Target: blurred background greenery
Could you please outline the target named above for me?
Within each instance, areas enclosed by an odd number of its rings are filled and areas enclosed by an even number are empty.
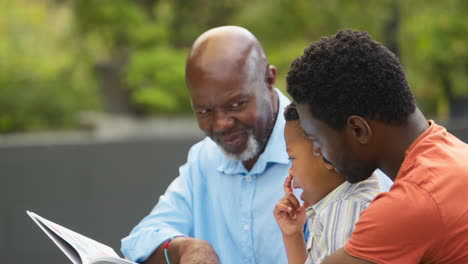
[[[285,90],[285,77],[291,61],[300,54],[309,43],[343,28],[366,30],[400,57],[419,104],[428,117],[442,119],[468,117],[468,1],[462,0],[430,1],[414,0],[273,0],[267,1],[253,0],[50,0],[0,0],[0,133],[49,130],[76,129],[81,127],[79,116],[84,112],[97,112],[145,117],[157,115],[174,115],[191,113],[184,80],[185,57],[192,42],[199,34],[212,27],[231,24],[245,27],[253,32],[263,44],[270,62],[278,68],[278,88]]]

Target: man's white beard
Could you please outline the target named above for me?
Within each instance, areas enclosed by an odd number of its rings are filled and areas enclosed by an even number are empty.
[[[245,150],[242,152],[238,154],[236,154],[228,152],[223,148],[221,148],[226,156],[228,158],[232,160],[239,161],[246,161],[251,159],[257,155],[260,150],[259,144],[257,140],[255,138],[252,130],[248,130],[248,137]]]

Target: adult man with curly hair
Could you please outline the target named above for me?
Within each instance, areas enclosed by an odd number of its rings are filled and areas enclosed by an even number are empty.
[[[380,167],[395,183],[389,192],[379,194],[361,216],[351,237],[344,247],[327,258],[324,263],[468,263],[468,181],[468,145],[464,143],[431,120],[427,120],[417,106],[398,58],[381,44],[372,39],[365,31],[343,30],[332,36],[325,37],[306,48],[303,55],[293,62],[287,77],[288,91],[297,103],[301,125],[314,144],[314,153],[322,156],[325,161],[331,164],[352,183],[360,182],[370,176],[375,169]]]

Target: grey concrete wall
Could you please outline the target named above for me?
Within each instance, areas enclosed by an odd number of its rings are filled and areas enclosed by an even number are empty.
[[[0,251],[2,262],[7,263],[68,263],[66,258],[26,214],[26,210],[33,211],[42,216],[112,247],[119,253],[120,241],[141,218],[149,212],[172,179],[178,175],[178,167],[185,162],[187,150],[195,140],[141,140],[107,143],[69,145],[8,147],[0,149],[2,220],[0,227]]]
[[[39,142],[20,139],[0,141],[1,190],[0,195],[0,258],[2,263],[70,263],[65,256],[26,214],[25,210],[30,210],[48,219],[110,246],[120,254],[120,239],[127,234],[136,223],[151,210],[168,185],[178,174],[178,167],[185,162],[187,151],[192,144],[203,136],[197,132],[196,126],[192,123],[190,129],[179,127],[172,132],[154,137],[143,136],[122,138],[111,140],[93,140],[66,138]],[[468,143],[468,124],[461,122],[444,123],[452,132]]]
[[[26,214],[26,210],[32,211],[52,221],[112,247],[120,255],[120,239],[128,234],[133,226],[137,224],[154,206],[169,184],[178,174],[178,167],[185,162],[188,149],[195,142],[203,137],[194,123],[190,122],[184,126],[160,129],[151,136],[140,131],[137,136],[122,135],[101,130],[99,135],[60,135],[9,137],[0,139],[0,202],[0,263],[46,263],[50,264],[71,263],[66,257]]]

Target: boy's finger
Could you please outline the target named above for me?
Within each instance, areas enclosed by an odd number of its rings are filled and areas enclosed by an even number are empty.
[[[296,210],[296,207],[294,203],[290,201],[291,200],[287,197],[285,197],[279,201],[278,204],[281,204],[287,207],[289,207],[293,209],[291,210]]]
[[[290,212],[288,213],[290,218],[292,219],[296,219],[296,212],[292,211],[294,212]]]
[[[301,205],[297,198],[296,197],[293,193],[290,193],[285,196],[285,197],[287,201],[292,205],[290,206],[294,208],[293,209],[297,210]]]
[[[284,182],[284,190],[285,194],[288,194],[293,192],[292,185],[292,179],[293,179],[292,175],[288,175]]]
[[[276,205],[276,211],[279,212],[287,212],[289,213],[293,211],[293,209],[289,206],[286,204],[280,204],[280,203]]]

